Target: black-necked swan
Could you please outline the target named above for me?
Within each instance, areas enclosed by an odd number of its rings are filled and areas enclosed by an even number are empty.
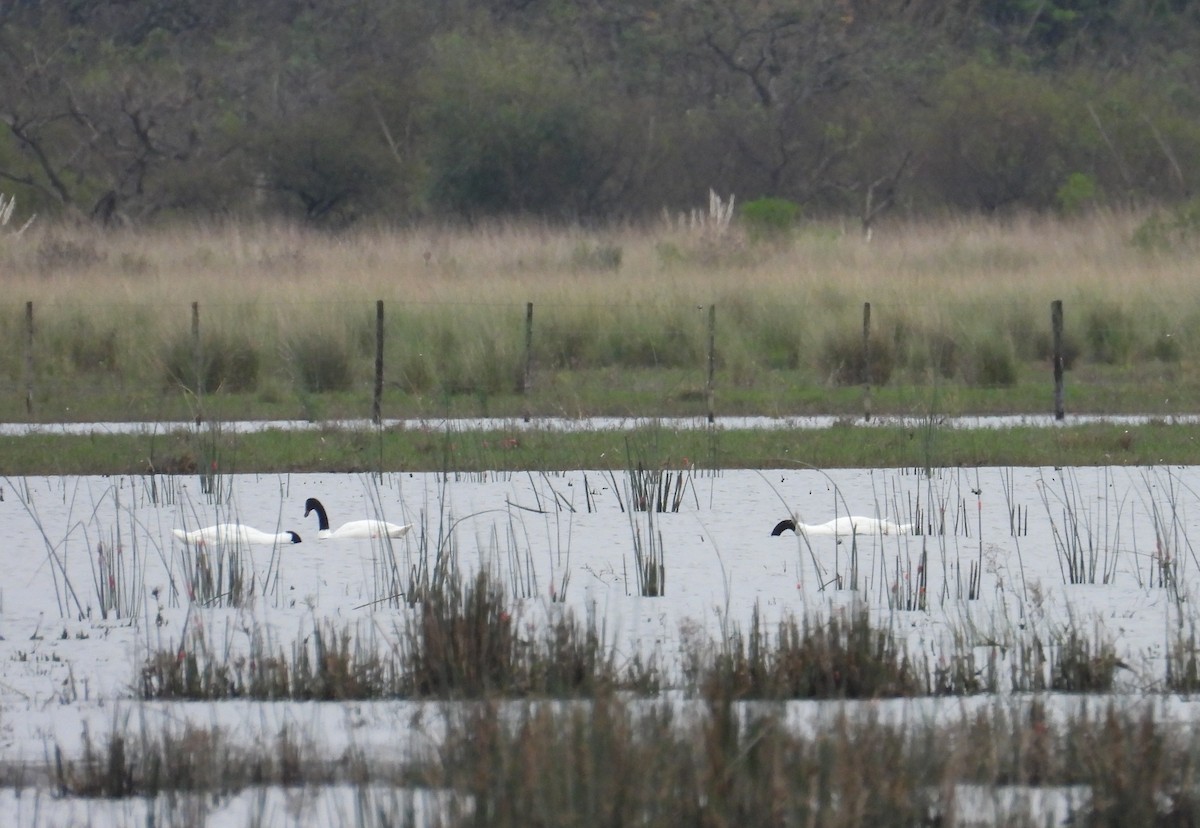
[[[779,522],[772,531],[772,536],[778,536],[788,529],[798,534],[815,535],[862,535],[879,534],[888,535],[908,533],[912,531],[913,524],[899,524],[889,520],[858,516],[844,516],[820,524],[810,525],[789,518]]]
[[[271,533],[236,523],[225,523],[206,527],[189,532],[179,529],[172,529],[174,536],[180,540],[193,545],[210,545],[243,546],[253,544],[296,544],[301,542],[301,536],[292,530],[279,533]]]
[[[321,502],[315,498],[307,498],[305,505],[305,518],[313,511],[317,513],[319,524],[318,539],[339,538],[378,538],[385,537],[398,538],[403,536],[412,528],[412,524],[399,525],[378,519],[369,519],[350,521],[331,531],[327,514]]]

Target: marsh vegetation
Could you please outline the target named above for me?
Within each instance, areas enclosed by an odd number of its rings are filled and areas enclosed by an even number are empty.
[[[888,225],[870,240],[837,222],[806,222],[771,240],[756,239],[742,221],[588,230],[505,223],[474,229],[359,230],[335,236],[283,225],[196,225],[132,232],[35,226],[20,236],[0,236],[7,301],[0,305],[0,418],[22,421],[365,418],[372,415],[375,378],[381,378],[381,414],[385,417],[653,415],[862,415],[867,404],[875,414],[932,415],[1047,412],[1052,408],[1050,302],[1064,301],[1067,409],[1073,413],[1189,414],[1197,409],[1195,287],[1190,231],[1164,248],[1137,243],[1151,214],[1097,212],[1085,218],[954,219]],[[870,332],[864,340],[864,304],[870,303]]]

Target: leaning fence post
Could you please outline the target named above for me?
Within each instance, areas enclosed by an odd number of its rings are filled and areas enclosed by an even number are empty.
[[[1054,392],[1054,411],[1055,419],[1059,421],[1064,420],[1065,416],[1064,401],[1064,366],[1063,343],[1063,305],[1062,300],[1053,300],[1051,308]]]
[[[34,338],[33,301],[27,301],[25,311],[25,358],[24,362],[25,372],[25,400],[27,415],[32,415],[33,407],[34,361]]]
[[[372,415],[373,423],[377,426],[381,424],[381,402],[383,387],[384,341],[384,300],[378,299],[376,305],[376,340],[375,363]]]
[[[716,325],[715,312],[715,304],[710,304],[708,318],[708,358],[706,392],[706,397],[708,409],[708,423],[712,425],[715,421],[714,401],[715,393],[715,367],[716,363],[715,342],[715,329]]]
[[[533,304],[530,300],[526,305],[525,326],[525,353],[521,389],[522,396],[527,395],[532,385],[533,359],[532,349],[533,337]],[[526,403],[524,419],[527,423],[531,420],[527,402]]]
[[[871,386],[870,379],[871,375],[870,342],[870,327],[871,307],[870,302],[865,302],[863,308],[863,375],[864,397],[864,420],[870,421],[871,417],[871,401],[870,394]]]
[[[199,302],[194,300],[191,304],[191,326],[193,358],[194,384],[195,392],[198,398],[203,394],[203,359],[200,334]]]

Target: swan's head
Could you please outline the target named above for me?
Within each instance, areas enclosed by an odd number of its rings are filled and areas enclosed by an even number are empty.
[[[307,517],[311,512],[315,510],[319,512],[323,509],[319,501],[315,498],[308,498],[305,503],[304,517]]]
[[[300,535],[294,531],[289,530],[286,534],[288,535],[290,540],[289,542],[293,544],[298,544],[302,542]]]

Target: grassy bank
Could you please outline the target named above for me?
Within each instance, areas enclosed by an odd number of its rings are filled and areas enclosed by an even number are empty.
[[[917,428],[841,425],[819,430],[675,430],[650,426],[632,431],[565,432],[543,429],[473,431],[398,429],[330,429],[236,434],[215,427],[161,434],[34,435],[0,437],[0,450],[7,475],[68,474],[221,473],[264,472],[435,471],[543,471],[573,469],[625,469],[638,462],[653,467],[677,468],[884,467],[908,468],[990,465],[1143,465],[1200,463],[1200,440],[1195,427],[1157,423],[1142,426],[1094,425],[1047,428],[1025,427],[963,431],[931,423]]]
[[[867,380],[876,414],[1046,413],[1050,406],[1050,302],[1063,300],[1069,410],[1080,412],[1190,413],[1200,408],[1200,347],[1195,320],[1200,297],[1187,238],[1169,246],[1140,243],[1145,215],[1101,213],[1082,219],[952,220],[880,227],[869,243],[852,228],[814,223],[767,242],[738,230],[673,224],[596,230],[509,225],[463,231],[431,228],[325,235],[283,226],[197,226],[110,232],[36,224],[22,236],[0,235],[0,262],[8,298],[0,304],[0,418],[6,421],[231,419],[365,417],[371,414],[377,361],[382,356],[383,416],[687,415],[707,412],[710,386],[717,414],[861,414]],[[870,303],[870,332],[864,349],[864,304]]]

